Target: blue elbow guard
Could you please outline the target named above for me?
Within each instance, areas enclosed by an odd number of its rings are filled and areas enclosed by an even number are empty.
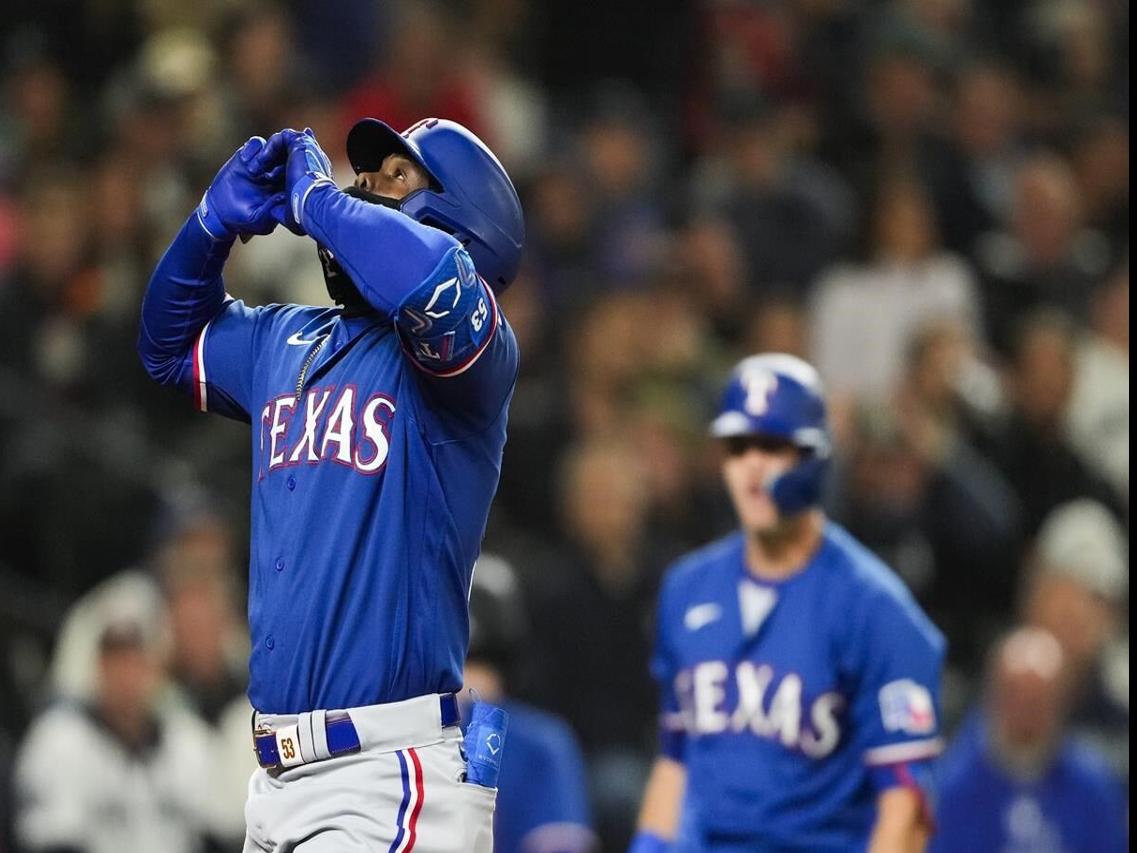
[[[473,364],[489,344],[498,323],[497,309],[491,291],[478,276],[467,253],[458,247],[447,252],[442,261],[423,285],[410,294],[399,308],[397,320],[410,353],[422,369],[441,376],[457,375]]]

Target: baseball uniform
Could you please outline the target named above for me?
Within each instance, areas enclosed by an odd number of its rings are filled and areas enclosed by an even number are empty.
[[[256,745],[263,768],[251,780],[246,851],[430,851],[488,849],[494,791],[465,782],[453,694],[459,690],[468,634],[467,595],[501,462],[508,406],[519,364],[516,340],[465,245],[448,232],[418,222],[400,210],[352,197],[325,178],[308,182],[293,208],[305,231],[348,273],[371,310],[347,310],[289,305],[250,307],[226,294],[220,273],[234,239],[208,231],[206,203],[187,221],[153,274],[143,307],[140,352],[151,376],[190,395],[196,408],[251,424],[252,489],[248,616],[252,645],[249,697],[256,711]]]

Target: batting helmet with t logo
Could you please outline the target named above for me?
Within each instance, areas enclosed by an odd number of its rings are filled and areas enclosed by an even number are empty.
[[[373,118],[364,118],[353,126],[347,137],[347,153],[355,173],[377,170],[386,156],[395,153],[404,154],[428,173],[430,185],[403,198],[398,206],[400,210],[420,222],[454,235],[467,248],[479,273],[498,294],[510,285],[518,272],[525,235],[523,215],[516,190],[502,165],[486,145],[468,129],[453,121],[431,118],[420,121],[400,134],[383,122]]]
[[[803,458],[799,463],[767,484],[767,489],[781,513],[793,514],[820,503],[824,475],[831,452],[831,444],[822,385],[816,369],[796,356],[775,353],[758,355],[744,359],[735,367],[723,396],[718,415],[711,423],[710,432],[715,438],[726,439],[749,436],[765,437],[788,442],[800,450]]]

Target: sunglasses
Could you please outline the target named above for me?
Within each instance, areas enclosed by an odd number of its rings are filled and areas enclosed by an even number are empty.
[[[756,449],[769,454],[779,454],[796,451],[797,447],[791,441],[779,437],[760,435],[744,435],[725,438],[723,444],[727,455],[734,457],[743,455],[752,449]]]

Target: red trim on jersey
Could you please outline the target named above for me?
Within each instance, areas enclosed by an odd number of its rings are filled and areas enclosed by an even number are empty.
[[[871,766],[886,766],[936,757],[943,749],[943,740],[937,737],[916,741],[908,741],[871,748],[865,751],[863,758],[865,764]]]
[[[205,337],[210,324],[208,322],[202,329],[198,336],[193,349],[193,382],[194,402],[197,409],[202,412],[207,412],[207,392],[204,357]]]

